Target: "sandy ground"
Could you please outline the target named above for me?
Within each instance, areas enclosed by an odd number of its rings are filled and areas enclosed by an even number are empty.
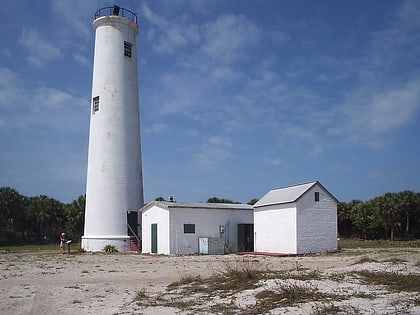
[[[227,255],[213,256],[151,256],[134,253],[126,254],[80,253],[62,254],[58,252],[28,252],[18,253],[0,252],[0,314],[185,314],[210,313],[199,297],[193,297],[198,302],[189,309],[182,310],[159,304],[157,296],[161,298],[165,296],[169,284],[191,276],[209,277],[226,268],[226,264],[234,264],[238,261],[248,260],[260,266],[269,266],[274,270],[317,270],[323,275],[322,279],[312,281],[311,285],[326,292],[346,292],[346,298],[329,302],[329,307],[321,308],[322,303],[312,300],[290,307],[273,309],[270,314],[336,314],[341,312],[345,314],[420,314],[420,305],[419,292],[392,292],[379,286],[364,284],[352,275],[358,270],[384,271],[420,275],[420,249],[399,248],[397,249],[366,249],[346,250],[339,253],[314,255],[298,257],[280,257]],[[245,310],[255,302],[255,292],[249,290],[229,296],[231,302]],[[153,298],[155,303],[138,303],[138,292]],[[218,313],[242,313],[240,309],[225,311],[219,307]],[[267,281],[262,285],[269,287],[280,283]],[[356,263],[367,257],[369,261]],[[215,300],[205,303],[219,303]]]

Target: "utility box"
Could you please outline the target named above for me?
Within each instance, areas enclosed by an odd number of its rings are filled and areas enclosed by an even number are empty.
[[[200,237],[199,240],[199,254],[224,254],[224,240],[225,239],[221,238]]]

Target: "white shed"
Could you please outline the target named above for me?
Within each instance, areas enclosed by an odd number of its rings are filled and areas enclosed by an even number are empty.
[[[142,253],[170,254],[222,254],[226,251],[253,251],[253,206],[245,204],[196,203],[152,201],[142,208]]]
[[[317,181],[288,187],[271,190],[254,205],[254,251],[259,252],[294,254],[302,254],[337,250],[337,199],[330,193]]]

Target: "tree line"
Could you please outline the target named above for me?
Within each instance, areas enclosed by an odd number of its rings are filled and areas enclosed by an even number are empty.
[[[57,242],[60,234],[64,232],[75,241],[78,241],[83,232],[84,226],[85,200],[85,196],[82,195],[72,202],[67,204],[61,202],[57,200],[44,195],[29,197],[23,195],[11,187],[0,187],[0,245],[4,245],[24,243]]]
[[[29,197],[23,195],[11,187],[0,187],[0,245],[40,242],[55,242],[63,231],[75,241],[79,241],[80,236],[83,235],[85,206],[85,196],[81,195],[76,200],[66,204],[44,195]],[[367,201],[355,200],[348,202],[339,202],[337,209],[338,232],[340,237],[347,238],[378,239],[420,239],[420,193],[409,191],[404,191],[397,193],[386,193],[382,196],[376,197]],[[206,202],[220,203],[239,203],[228,199],[211,197]],[[258,199],[252,199],[248,204],[254,204]],[[165,200],[161,196],[155,200]]]
[[[337,207],[338,225],[339,236],[347,238],[378,239],[401,240],[416,239],[420,238],[420,194],[408,190],[397,193],[386,193],[381,196],[371,199],[367,201],[355,200],[348,202],[339,202]]]

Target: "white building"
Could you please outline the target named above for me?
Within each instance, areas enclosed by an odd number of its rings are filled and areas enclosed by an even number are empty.
[[[299,254],[320,252],[337,250],[337,199],[330,193],[317,181],[299,185],[276,189],[271,190],[254,205],[254,248],[255,252],[259,252],[293,254]]]
[[[253,251],[253,207],[245,204],[196,203],[165,202],[159,201],[153,201],[142,207],[142,253],[169,254],[223,254],[224,252]]]
[[[85,221],[84,235],[82,239],[82,248],[88,251],[101,251],[105,245],[112,245],[121,251],[130,250],[130,235],[138,234],[137,229],[139,223],[138,211],[143,205],[142,165],[141,160],[138,81],[136,37],[139,31],[136,14],[128,10],[116,6],[99,9],[96,13],[93,27],[95,31],[95,41],[90,122],[87,176]],[[129,229],[127,221],[134,222]],[[136,215],[133,221],[132,214]]]

